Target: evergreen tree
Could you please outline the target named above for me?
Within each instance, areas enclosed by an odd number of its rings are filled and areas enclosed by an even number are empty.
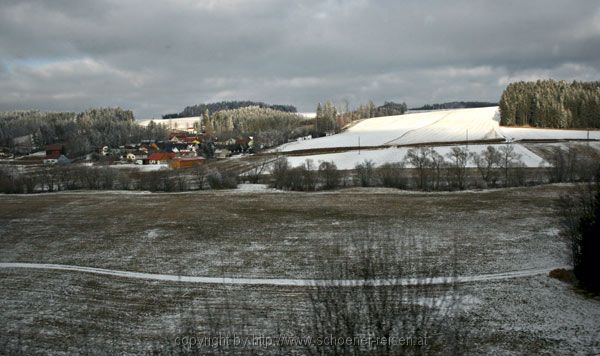
[[[537,127],[562,128],[600,128],[600,82],[576,82],[568,83],[564,81],[544,80],[533,82],[515,82],[507,86],[502,95],[499,103],[502,125],[527,125]]]

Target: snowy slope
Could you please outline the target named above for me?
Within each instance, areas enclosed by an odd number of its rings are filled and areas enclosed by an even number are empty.
[[[278,150],[285,152],[324,148],[347,147],[358,147],[360,138],[360,147],[391,146],[427,142],[444,142],[465,141],[468,129],[469,140],[476,140],[493,139],[502,137],[497,132],[499,116],[497,107],[484,108],[435,111],[366,119],[361,121],[340,134],[316,139],[290,143],[280,146]]]
[[[342,133],[316,139],[290,143],[280,146],[276,150],[282,152],[335,148],[377,147],[445,143],[471,141],[485,141],[496,142],[501,141],[587,139],[588,132],[584,130],[571,130],[499,127],[500,115],[498,107],[482,108],[446,110],[405,114],[396,116],[381,117],[362,120]],[[600,139],[600,131],[589,131],[589,139]]]
[[[486,108],[444,111],[447,113],[440,119],[429,125],[408,132],[397,140],[385,143],[391,145],[406,145],[433,142],[449,142],[490,140],[504,139],[498,132],[500,116],[496,107]]]
[[[571,130],[551,129],[531,128],[499,127],[499,133],[507,139],[510,140],[550,140],[587,139],[588,131],[584,130]],[[598,140],[600,137],[600,131],[589,131],[589,138]]]

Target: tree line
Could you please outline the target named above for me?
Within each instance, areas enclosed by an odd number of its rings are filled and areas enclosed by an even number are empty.
[[[163,119],[176,118],[195,116],[201,116],[207,111],[214,114],[219,111],[239,109],[246,107],[255,107],[266,108],[274,110],[292,113],[297,112],[297,109],[291,105],[269,104],[263,102],[249,101],[221,101],[221,102],[201,104],[185,107],[183,111],[179,113],[175,113],[167,114],[162,116]]]
[[[116,147],[130,143],[135,143],[145,140],[160,140],[168,138],[167,131],[162,125],[151,125],[147,127],[142,127],[136,122],[132,111],[119,108],[95,108],[80,113],[68,112],[15,111],[0,113],[0,147],[10,147],[14,145],[14,139],[19,136],[32,135],[34,145],[40,148],[53,143],[65,143],[67,155],[77,157],[91,152],[96,148],[104,146]]]
[[[247,136],[253,136],[256,144],[265,147],[269,147],[285,143],[288,139],[299,136],[304,134],[306,130],[301,127],[306,123],[304,118],[296,113],[281,111],[270,108],[265,108],[257,106],[251,106],[228,110],[224,110],[211,114],[206,110],[203,115],[203,128],[206,133],[216,136],[221,140],[228,137]]]
[[[477,108],[497,106],[499,103],[491,102],[469,101],[452,101],[454,102],[439,103],[431,104],[427,104],[420,107],[412,108],[410,110],[445,110],[450,109],[473,108]]]
[[[554,147],[548,156],[549,167],[539,167],[532,171],[527,168],[513,144],[506,144],[499,146],[488,146],[481,152],[470,152],[467,148],[459,146],[453,147],[444,156],[431,147],[421,147],[409,149],[404,157],[397,162],[377,165],[372,160],[366,160],[357,164],[351,172],[338,170],[334,162],[316,162],[308,160],[300,166],[292,167],[284,156],[274,162],[271,171],[270,183],[273,188],[286,190],[303,191],[329,190],[344,187],[385,187],[403,189],[414,189],[427,191],[450,190],[461,190],[469,188],[487,188],[519,186],[552,182],[567,182],[590,181],[600,167],[598,154],[577,146],[564,148]]]
[[[238,175],[233,172],[220,170],[203,166],[192,168],[172,170],[164,169],[147,172],[130,169],[117,168],[107,165],[98,166],[62,165],[36,167],[25,172],[20,171],[16,166],[7,165],[6,167],[0,167],[0,193],[15,194],[28,194],[74,190],[125,190],[161,192],[169,192],[214,189],[235,189],[238,184]]]
[[[539,80],[534,82],[526,82],[522,81],[509,84],[502,94],[499,104],[501,115],[501,125],[511,125],[556,128],[600,128],[600,82],[583,82],[575,81],[571,82],[550,80]]]
[[[404,114],[407,110],[406,103],[385,102],[383,105],[377,106],[371,101],[366,104],[361,104],[355,110],[350,110],[346,107],[338,109],[331,101],[326,101],[325,103],[317,105],[315,122],[314,126],[315,136],[321,136],[327,133],[334,132],[338,132],[350,123],[357,120],[376,117],[400,115]]]

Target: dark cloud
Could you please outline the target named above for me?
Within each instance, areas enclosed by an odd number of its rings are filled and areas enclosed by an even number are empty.
[[[131,107],[140,118],[181,110],[186,105],[217,100],[246,99],[295,104],[301,110],[313,110],[317,102],[329,99],[339,102],[346,100],[352,105],[367,101],[403,100],[412,105],[448,100],[497,100],[504,86],[512,80],[545,78],[597,80],[600,73],[600,6],[597,1],[452,1],[406,1],[330,0],[326,1],[230,0],[119,1],[115,0],[78,1],[4,0],[0,5],[0,109],[37,108],[44,110],[79,110],[98,105]]]

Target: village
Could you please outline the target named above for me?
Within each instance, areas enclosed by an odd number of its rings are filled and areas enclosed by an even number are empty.
[[[191,117],[187,118],[138,121],[139,126],[146,126],[151,122],[157,125],[163,125],[168,133],[168,140],[142,140],[138,142],[117,146],[100,146],[83,156],[76,156],[70,153],[65,143],[55,143],[40,147],[35,146],[32,134],[13,139],[13,146],[0,152],[0,159],[17,164],[50,166],[55,165],[63,166],[71,164],[99,164],[118,167],[127,167],[132,168],[144,166],[153,166],[157,169],[177,169],[197,167],[204,164],[209,160],[220,160],[236,155],[250,154],[255,152],[253,137],[245,135],[230,137],[221,141],[216,137],[199,128],[201,117]]]

